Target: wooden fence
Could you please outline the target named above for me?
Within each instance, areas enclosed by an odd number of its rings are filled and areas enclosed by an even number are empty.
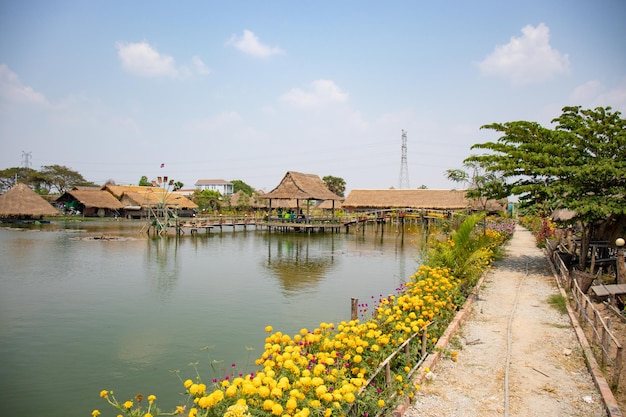
[[[552,262],[557,272],[557,276],[562,286],[568,290],[574,302],[574,309],[578,315],[578,319],[582,326],[588,330],[585,333],[592,336],[589,341],[606,374],[612,369],[612,381],[611,386],[614,391],[618,390],[623,363],[623,349],[621,344],[611,331],[611,318],[603,318],[599,311],[595,308],[585,291],[581,290],[579,284],[568,269],[556,250],[548,242],[546,246]]]

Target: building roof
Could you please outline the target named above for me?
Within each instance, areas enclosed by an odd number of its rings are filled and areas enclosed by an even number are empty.
[[[115,210],[121,209],[124,207],[122,203],[106,190],[96,189],[84,190],[74,189],[64,193],[64,195],[60,197],[60,200],[65,200],[67,196],[80,202],[84,207],[93,208],[101,208]]]
[[[226,185],[231,184],[231,182],[221,179],[199,179],[193,184],[197,186],[202,185]]]
[[[290,171],[288,171],[278,186],[268,193],[264,195],[264,198],[271,199],[286,199],[309,200],[341,200],[342,198],[330,191],[318,175],[312,174],[307,174]]]
[[[466,190],[441,190],[419,189],[387,189],[383,190],[352,190],[343,203],[343,208],[358,209],[376,209],[399,208],[442,210],[481,209],[483,208],[478,202],[470,200],[466,196]],[[487,210],[492,211],[504,210],[501,203],[490,200],[487,205]]]
[[[182,195],[171,192],[162,187],[134,186],[105,185],[104,189],[111,193],[114,197],[121,201],[126,201],[122,204],[125,208],[129,202],[133,205],[145,207],[148,206],[153,206],[161,204],[165,201],[166,205],[171,206],[177,206],[183,209],[193,209],[199,207],[193,201]]]
[[[59,211],[43,198],[36,193],[26,185],[21,183],[17,184],[4,194],[0,196],[0,216],[4,217],[37,216],[49,216],[58,215]]]

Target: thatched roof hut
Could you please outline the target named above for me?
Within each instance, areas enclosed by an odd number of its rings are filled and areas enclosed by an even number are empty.
[[[58,215],[59,211],[55,208],[43,198],[36,193],[26,185],[21,183],[16,185],[2,195],[0,195],[0,217],[7,218],[40,218],[44,216],[51,216]]]
[[[291,200],[295,200],[296,204],[296,209],[300,209],[300,201],[321,200],[330,200],[331,202],[334,216],[334,204],[343,198],[330,191],[318,175],[312,174],[306,174],[292,171],[288,171],[279,185],[263,197],[269,200],[269,210],[278,205],[273,203],[273,200],[279,200],[283,206]],[[307,203],[307,219],[308,215],[309,206]],[[279,207],[283,209],[289,207]]]
[[[314,174],[307,174],[289,171],[284,177],[279,185],[271,191],[263,196],[269,200],[276,199],[317,200],[330,200],[337,201],[342,199],[329,190],[319,176]]]
[[[414,209],[454,211],[465,210],[483,210],[482,203],[466,198],[466,190],[462,190],[400,189],[386,189],[384,190],[352,190],[343,203],[343,208],[355,210],[396,209]],[[506,209],[506,202],[501,201],[489,200],[486,205],[488,211],[501,211]]]
[[[80,188],[76,188],[66,192],[57,199],[57,203],[63,203],[69,206],[74,206],[86,216],[96,216],[104,217],[123,209],[124,205],[109,192],[98,188]]]

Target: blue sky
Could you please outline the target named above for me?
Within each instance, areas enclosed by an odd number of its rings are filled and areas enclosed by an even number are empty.
[[[165,174],[191,187],[197,179],[241,180],[256,188],[271,191],[289,170],[345,178],[348,190],[399,187],[403,129],[407,132],[407,156],[410,187],[455,188],[445,177],[444,170],[460,168],[472,145],[496,139],[495,133],[478,129],[484,124],[520,120],[536,121],[548,127],[565,105],[610,106],[626,114],[626,1],[578,1],[352,1],[25,1],[0,2],[0,169],[21,166],[27,153],[32,168],[55,164],[68,166],[95,183],[137,184],[142,175],[152,179]]]

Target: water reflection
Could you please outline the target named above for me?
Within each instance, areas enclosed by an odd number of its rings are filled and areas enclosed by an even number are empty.
[[[317,286],[323,281],[329,270],[336,266],[336,260],[334,254],[334,235],[327,236],[329,240],[324,242],[311,236],[304,237],[297,235],[275,235],[267,234],[268,246],[267,260],[263,262],[263,266],[277,278],[285,296],[297,295],[304,290],[311,290]]]
[[[161,303],[165,303],[170,300],[178,281],[181,268],[181,263],[178,254],[179,239],[174,239],[159,237],[146,240],[147,249],[144,260],[148,278],[156,291]]]

